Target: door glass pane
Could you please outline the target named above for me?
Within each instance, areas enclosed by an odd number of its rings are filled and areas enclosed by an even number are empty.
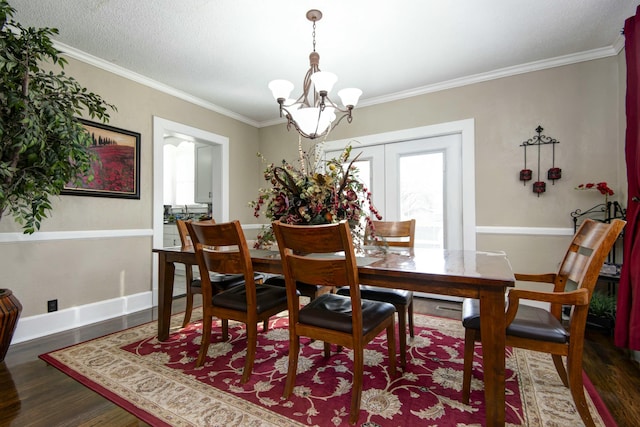
[[[367,188],[370,191],[372,187],[371,180],[371,160],[358,160],[352,164],[358,169],[356,176],[360,182],[362,182]],[[345,168],[349,166],[346,163],[343,167]]]
[[[416,246],[432,248],[444,248],[444,152],[430,152],[417,154],[406,155],[399,157],[399,168],[400,220],[416,218]]]

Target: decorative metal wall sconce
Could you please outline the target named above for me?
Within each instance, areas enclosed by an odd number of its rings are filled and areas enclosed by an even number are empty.
[[[527,181],[531,180],[533,174],[532,170],[527,168],[527,147],[532,146],[537,146],[537,173],[536,177],[537,181],[533,183],[533,192],[537,194],[538,196],[546,191],[546,183],[540,180],[541,147],[544,145],[552,145],[552,166],[547,173],[547,179],[552,181],[552,185],[554,185],[556,180],[561,179],[561,169],[555,166],[555,144],[559,144],[559,141],[555,139],[541,134],[544,129],[539,125],[535,130],[537,134],[520,145],[524,150],[524,168],[520,172],[520,179],[526,187]]]

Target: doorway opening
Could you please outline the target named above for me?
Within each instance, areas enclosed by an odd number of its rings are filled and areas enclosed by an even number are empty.
[[[207,174],[209,180],[206,184],[211,196],[211,205],[210,212],[217,221],[228,221],[229,215],[229,175],[228,171],[229,157],[229,141],[226,137],[196,128],[154,116],[153,121],[153,221],[153,248],[160,248],[164,246],[165,209],[164,204],[164,145],[173,138],[194,142],[199,145],[208,147],[211,167]],[[153,306],[158,304],[158,259],[154,255],[152,276]]]

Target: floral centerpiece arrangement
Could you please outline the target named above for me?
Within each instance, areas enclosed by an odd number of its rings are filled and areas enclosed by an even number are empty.
[[[358,156],[350,160],[352,147],[348,145],[339,157],[324,161],[316,154],[311,158],[303,152],[299,144],[299,166],[295,166],[283,160],[280,165],[268,164],[264,172],[264,178],[271,186],[259,190],[258,199],[249,203],[254,210],[254,216],[259,217],[262,210],[267,219],[290,224],[313,225],[335,223],[346,219],[349,223],[356,247],[361,246],[364,232],[368,229],[370,235],[375,236],[371,215],[380,220],[382,217],[372,203],[370,190],[357,178],[358,169],[355,164]],[[269,247],[275,239],[270,225],[264,227],[257,237],[255,248]],[[258,153],[263,163],[267,163],[262,155]],[[319,153],[316,145],[314,152]]]

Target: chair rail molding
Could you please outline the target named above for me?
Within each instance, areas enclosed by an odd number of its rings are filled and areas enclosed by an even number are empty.
[[[66,240],[89,239],[124,238],[137,237],[149,237],[153,236],[153,229],[115,229],[113,230],[83,230],[61,231],[38,231],[30,235],[19,232],[10,232],[0,233],[0,243],[32,242],[45,241]]]
[[[573,236],[574,232],[573,228],[569,227],[565,228],[555,227],[529,227],[507,226],[476,226],[476,233],[479,234],[512,235],[537,235],[560,236]]]

